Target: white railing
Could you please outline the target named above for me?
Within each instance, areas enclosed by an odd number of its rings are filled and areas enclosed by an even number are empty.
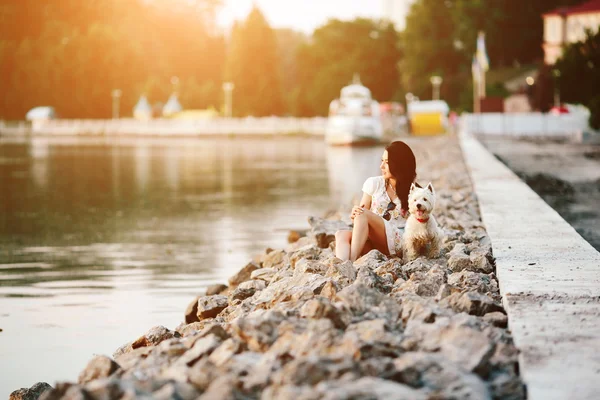
[[[480,114],[462,114],[460,124],[463,131],[478,135],[510,136],[515,137],[544,137],[568,139],[577,139],[581,137],[585,131],[589,130],[588,121],[588,115],[581,113],[573,113],[556,115],[552,114],[536,113],[518,113],[513,114],[505,113],[484,113]]]
[[[101,120],[90,120],[62,119],[39,121],[33,121],[30,130],[32,134],[47,135],[179,135],[187,136],[204,135],[279,135],[301,134],[320,136],[325,134],[327,119],[323,117],[305,118],[283,117],[266,117],[262,118],[220,118],[201,120],[154,119],[147,121],[141,121],[133,119]],[[0,133],[2,133],[4,125],[0,124]]]

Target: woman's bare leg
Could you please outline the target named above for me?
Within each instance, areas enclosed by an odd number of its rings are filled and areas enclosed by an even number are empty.
[[[336,257],[344,261],[348,260],[350,257],[350,243],[352,236],[352,231],[346,230],[340,230],[335,233],[336,244],[335,253]]]
[[[362,214],[358,215],[354,218],[354,227],[352,232],[350,258],[351,261],[355,261],[360,256],[365,245],[369,238],[373,247],[380,250],[387,250],[387,240],[384,223],[382,218],[376,214],[366,210]],[[389,250],[384,252],[385,254],[389,254]]]

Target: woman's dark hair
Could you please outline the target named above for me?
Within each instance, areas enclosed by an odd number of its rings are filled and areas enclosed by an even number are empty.
[[[388,153],[388,163],[390,172],[396,180],[396,186],[394,189],[401,203],[403,209],[408,209],[408,196],[411,184],[413,183],[416,177],[416,160],[412,151],[408,145],[401,141],[394,141],[385,148]]]

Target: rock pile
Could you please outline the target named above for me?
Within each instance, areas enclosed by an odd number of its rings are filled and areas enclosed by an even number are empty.
[[[142,336],[118,349],[111,357],[99,356],[90,361],[76,383],[61,383],[43,393],[42,399],[80,398],[233,399],[492,399],[525,399],[524,387],[518,375],[517,349],[513,345],[499,293],[490,241],[480,219],[476,201],[458,146],[452,138],[437,138],[412,144],[416,151],[420,174],[430,176],[438,192],[437,219],[446,232],[442,254],[438,259],[418,259],[407,264],[374,250],[354,262],[343,262],[334,256],[332,239],[336,230],[348,226],[344,221],[311,218],[312,231],[283,250],[268,250],[229,279],[229,285],[210,287],[206,294],[195,299],[185,311],[185,321],[173,331],[156,326]],[[30,398],[26,388],[12,394],[11,398]]]

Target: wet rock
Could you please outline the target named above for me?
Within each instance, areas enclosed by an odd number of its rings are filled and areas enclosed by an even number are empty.
[[[335,233],[339,230],[351,230],[351,226],[342,221],[336,220],[328,220],[321,218],[310,216],[308,220],[311,230],[309,234],[315,241],[318,247],[323,248],[327,248],[329,244],[335,241]]]
[[[234,275],[229,278],[229,283],[231,287],[236,287],[241,283],[247,281],[251,279],[251,273],[261,267],[251,262],[249,263]]]
[[[214,284],[207,287],[205,295],[208,296],[220,294],[229,288],[227,287],[229,286],[222,284]]]
[[[23,388],[13,391],[9,396],[9,400],[37,400],[45,391],[50,391],[54,388],[46,382],[39,382],[28,388]]]
[[[95,357],[89,362],[85,368],[80,374],[78,380],[78,384],[84,384],[97,379],[110,377],[109,376],[119,369],[119,365],[111,359],[109,357],[100,355]]]
[[[228,306],[228,299],[226,296],[218,295],[211,296],[207,296],[201,297],[198,301],[198,308],[197,315],[199,320],[215,317]]]

